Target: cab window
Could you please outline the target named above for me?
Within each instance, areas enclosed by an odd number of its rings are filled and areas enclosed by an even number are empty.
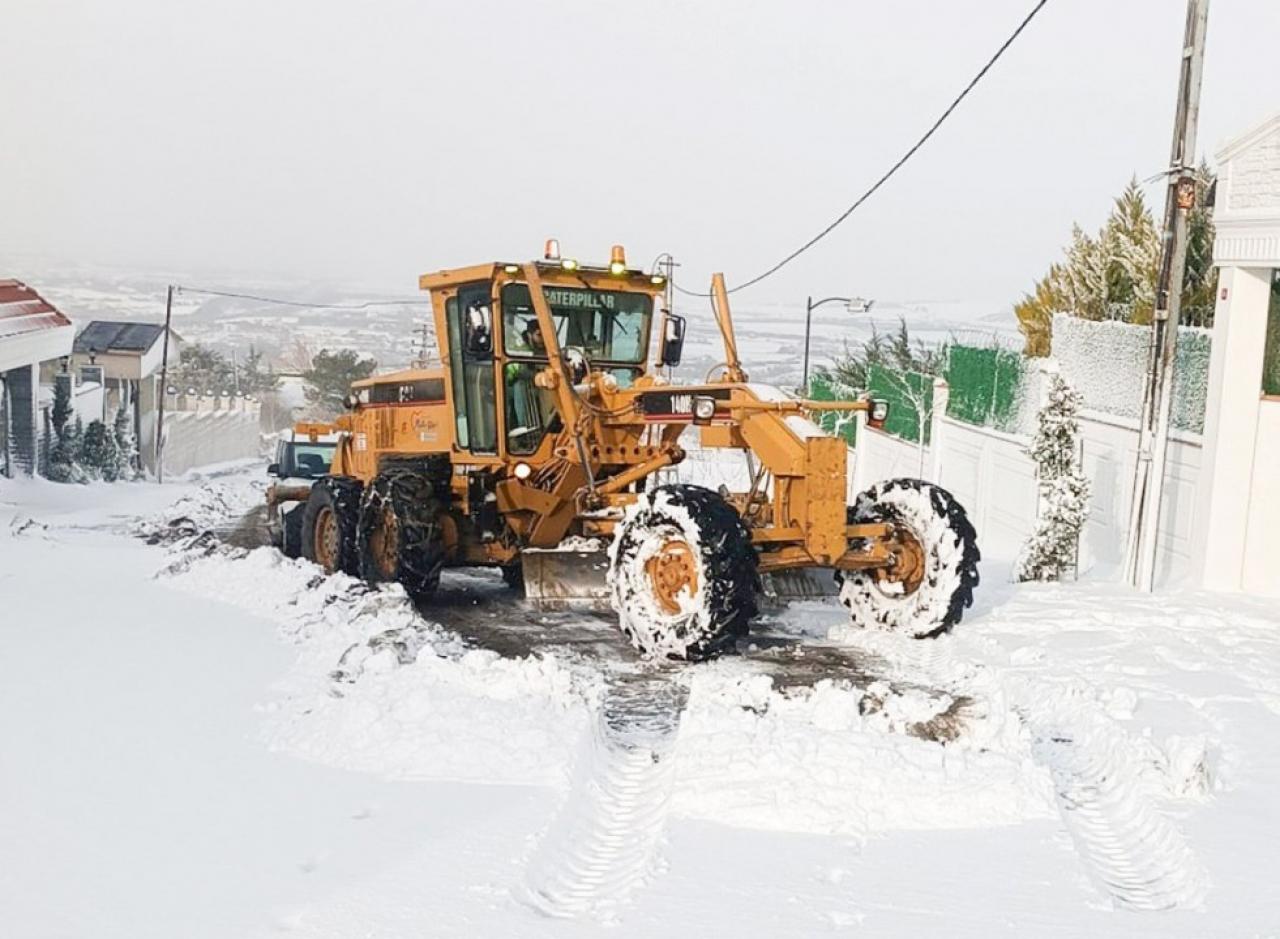
[[[313,479],[326,475],[330,470],[336,446],[332,443],[289,442],[285,444],[283,457],[281,461],[281,476]]]
[[[585,288],[545,287],[544,291],[556,329],[557,339],[562,348],[580,347],[592,361],[640,364],[647,353],[653,299],[646,294]],[[501,292],[505,352],[511,356],[546,358],[546,352],[527,284],[506,284]]]

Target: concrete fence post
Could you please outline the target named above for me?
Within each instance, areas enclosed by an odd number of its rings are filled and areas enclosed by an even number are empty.
[[[943,419],[946,414],[949,402],[949,384],[941,376],[933,379],[933,390],[930,437],[931,456],[929,480],[936,484],[942,484],[943,453],[944,441]]]
[[[864,410],[854,411],[855,441],[855,447],[853,455],[853,468],[850,485],[851,490],[846,501],[850,503],[856,496],[867,488],[866,479],[867,453],[870,446],[870,434],[867,421],[868,412]],[[865,394],[861,400],[869,400]]]

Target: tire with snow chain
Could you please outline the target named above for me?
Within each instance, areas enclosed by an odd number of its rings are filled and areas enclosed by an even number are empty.
[[[720,495],[706,488],[688,485],[668,485],[640,495],[618,528],[610,548],[608,580],[613,605],[624,633],[640,652],[660,658],[702,660],[717,655],[747,633],[750,621],[757,611],[756,597],[760,587],[756,556],[748,532],[737,512]]]
[[[837,572],[841,601],[850,611],[854,624],[906,633],[917,638],[929,638],[951,630],[972,602],[973,592],[979,581],[977,535],[963,508],[946,490],[918,479],[895,479],[882,482],[859,495],[848,511],[849,524],[887,522],[895,528],[904,547],[903,561],[892,568]]]
[[[436,493],[436,485],[432,480],[418,473],[401,471],[379,474],[365,491],[360,510],[357,544],[361,576],[371,582],[400,582],[413,599],[426,599],[437,589],[444,562],[445,548],[441,522],[444,508]]]
[[[281,525],[281,542],[279,546],[283,554],[290,558],[299,558],[302,553],[302,533],[305,504],[300,504],[283,514]]]
[[[341,476],[326,476],[314,483],[303,511],[301,538],[301,552],[306,559],[318,564],[328,573],[343,572],[354,576],[358,574],[358,561],[356,553],[356,534],[362,485],[359,480]]]

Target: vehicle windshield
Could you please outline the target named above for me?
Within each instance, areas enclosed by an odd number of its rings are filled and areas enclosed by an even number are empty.
[[[330,443],[290,442],[285,445],[283,457],[281,461],[281,475],[285,477],[318,478],[329,472],[337,444]]]
[[[544,287],[561,348],[576,347],[583,349],[592,361],[637,364],[644,360],[647,352],[653,300],[648,294],[586,288]],[[514,356],[545,357],[545,349],[531,302],[529,287],[523,284],[506,284],[501,291],[505,352]]]

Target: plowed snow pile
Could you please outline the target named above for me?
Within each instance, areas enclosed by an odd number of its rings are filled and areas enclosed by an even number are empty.
[[[1125,729],[1141,695],[1158,714],[1161,687],[1148,681],[1100,685],[1096,673],[1053,674],[1054,658],[1025,638],[1039,634],[1058,645],[1088,633],[1076,614],[1049,629],[1043,604],[1055,591],[1029,589],[1021,609],[1014,603],[977,636],[969,628],[931,643],[850,627],[833,604],[829,638],[863,653],[871,678],[861,684],[815,671],[810,685],[782,687],[751,663],[731,657],[696,667],[665,670],[669,681],[684,686],[671,814],[761,829],[864,835],[880,831],[984,828],[1057,815],[1060,789],[1042,746],[1047,726],[1083,728],[1074,749],[1089,748],[1105,730],[1115,767],[1155,800],[1203,799],[1219,773],[1194,713]],[[569,786],[576,751],[611,682],[648,665],[590,660],[564,649],[512,659],[470,644],[419,614],[397,586],[374,588],[342,575],[327,577],[310,563],[285,559],[274,550],[212,549],[206,536],[179,541],[164,575],[174,586],[268,615],[297,649],[297,663],[266,710],[263,734],[271,747],[323,763],[400,778]],[[1150,674],[1153,669],[1117,664],[1113,633],[1092,654],[1100,670]],[[799,636],[813,629],[810,612],[796,612],[779,623]],[[1140,629],[1126,633],[1133,652],[1149,648]],[[1005,655],[996,637],[1003,627],[1018,646]],[[1157,661],[1174,653],[1156,644]]]
[[[179,545],[165,575],[176,586],[271,616],[298,651],[298,661],[267,712],[264,733],[270,746],[320,762],[405,779],[441,779],[568,786],[577,745],[610,682],[642,666],[587,660],[567,650],[510,659],[470,645],[419,615],[398,587],[372,588],[344,576],[325,577],[310,563],[287,560],[271,549],[207,552],[199,538]],[[944,829],[1007,824],[1055,813],[1049,774],[1034,770],[1030,736],[1002,693],[946,691],[905,674],[860,685],[815,674],[812,685],[777,689],[773,677],[732,658],[695,667],[668,670],[668,680],[686,686],[671,813],[754,828],[857,835],[895,829]]]

